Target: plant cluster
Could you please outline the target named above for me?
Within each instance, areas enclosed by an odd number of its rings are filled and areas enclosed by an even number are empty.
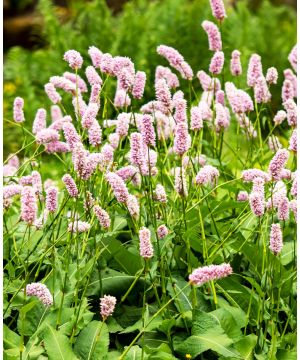
[[[44,86],[45,95],[52,103],[51,107],[37,109],[31,129],[26,128],[26,101],[20,97],[14,99],[12,125],[23,131],[23,144],[17,153],[9,155],[3,167],[4,251],[4,352],[7,359],[215,359],[287,359],[296,357],[296,240],[297,196],[296,160],[297,148],[297,90],[296,86],[297,52],[295,45],[288,53],[289,68],[284,70],[282,83],[275,66],[263,71],[261,55],[252,54],[246,70],[241,61],[243,50],[232,48],[229,59],[223,51],[223,27],[228,18],[222,0],[210,0],[214,21],[204,20],[201,25],[207,40],[210,63],[206,70],[199,70],[196,75],[182,54],[169,45],[159,45],[156,52],[169,66],[156,66],[154,78],[154,95],[145,101],[144,94],[148,74],[137,69],[130,58],[103,52],[93,45],[88,48],[89,62],[76,50],[65,51],[63,58],[70,70],[50,77]],[[281,103],[273,114],[272,93],[278,87],[281,93]],[[283,124],[288,128],[281,138],[277,137]],[[50,157],[57,167],[47,169]],[[195,78],[200,83],[201,91],[194,87]]]

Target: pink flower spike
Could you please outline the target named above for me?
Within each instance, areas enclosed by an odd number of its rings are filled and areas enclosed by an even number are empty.
[[[221,36],[220,32],[218,28],[213,22],[206,20],[202,22],[202,27],[205,31],[207,33],[209,44],[209,50],[214,51],[218,51],[222,50],[222,43]]]
[[[107,212],[99,206],[97,205],[95,205],[93,209],[94,212],[100,224],[104,229],[108,229],[110,227],[111,221],[109,216]]]
[[[289,141],[289,150],[293,151],[293,152],[297,153],[297,131],[296,129],[294,130],[293,131]]]
[[[112,172],[108,172],[105,176],[105,177],[107,181],[110,185],[118,202],[122,203],[126,203],[128,199],[129,193],[123,179],[116,174]]]
[[[283,110],[279,110],[275,115],[273,119],[275,125],[279,125],[286,119],[287,115],[285,111]]]
[[[72,175],[66,174],[65,174],[62,179],[70,196],[74,198],[78,197],[78,195],[79,193],[75,182],[71,176]]]
[[[38,109],[34,120],[32,129],[32,133],[36,135],[39,131],[46,128],[46,116],[47,114],[45,109],[41,108],[42,109]]]
[[[271,98],[271,95],[269,91],[267,83],[264,77],[262,76],[258,78],[257,77],[254,87],[254,91],[255,101],[258,103],[266,103],[270,102]]]
[[[278,207],[278,219],[282,221],[285,221],[289,219],[289,201],[287,197],[283,197],[281,201],[279,202]]]
[[[293,83],[290,80],[286,79],[285,79],[283,83],[282,90],[282,101],[283,103],[290,99],[293,99],[295,96]]]
[[[88,91],[87,86],[85,82],[80,76],[70,72],[65,72],[63,75],[63,77],[69,80],[74,84],[75,84],[75,88],[77,86],[80,92],[83,93],[87,92]]]
[[[58,92],[56,91],[55,86],[51,83],[47,83],[44,87],[46,93],[48,97],[54,105],[55,104],[60,103],[62,99]]]
[[[201,109],[199,107],[193,106],[191,109],[191,122],[190,126],[191,130],[196,131],[197,131],[203,128],[203,122]]]
[[[281,251],[283,246],[283,240],[282,231],[280,225],[281,224],[272,224],[271,228],[270,237],[270,246],[269,246],[272,253],[277,256]]]
[[[76,144],[81,142],[81,139],[72,123],[67,122],[63,124],[63,130],[65,138],[71,150],[73,151],[76,145]]]
[[[26,186],[22,189],[21,194],[21,219],[26,222],[27,222],[29,226],[33,224],[36,218],[37,208],[37,201],[35,193],[35,189],[32,187]]]
[[[140,99],[143,97],[146,81],[146,73],[142,71],[137,71],[134,82],[132,90],[132,94],[134,98],[139,99]]]
[[[53,213],[57,210],[58,194],[58,189],[54,186],[50,186],[46,191],[46,208],[49,212]]]
[[[52,105],[51,108],[51,118],[52,122],[58,121],[59,120],[63,118],[63,115],[59,106],[57,105]]]
[[[53,303],[53,298],[48,288],[44,284],[40,283],[32,283],[26,285],[26,295],[29,296],[36,296],[42,302],[44,306],[51,306]]]
[[[90,85],[94,85],[97,84],[101,86],[103,82],[100,76],[97,72],[93,66],[88,66],[86,69],[85,73],[87,78]]]
[[[131,216],[137,219],[139,216],[140,212],[140,208],[138,200],[136,197],[136,196],[130,194],[127,199],[126,204],[128,210]]]
[[[232,274],[232,269],[230,265],[225,263],[224,264],[218,265],[212,265],[201,267],[197,269],[194,270],[189,276],[189,280],[192,285],[196,285],[200,286],[207,282],[220,279],[228,276]]]
[[[82,118],[81,125],[82,123],[83,128],[89,129],[96,120],[97,112],[98,114],[99,109],[98,105],[95,103],[89,103],[89,104]]]
[[[100,145],[102,140],[102,131],[100,126],[97,120],[94,120],[91,126],[88,130],[88,134],[89,142],[91,146],[95,147]]]
[[[150,230],[144,227],[139,230],[140,250],[140,256],[147,260],[148,259],[152,257],[153,257],[153,247],[151,241],[151,235]]]
[[[104,295],[104,297],[102,298],[100,298],[100,313],[104,321],[110,316],[111,316],[115,308],[115,306],[117,301],[115,297],[113,296],[108,295]]]
[[[79,52],[75,50],[70,50],[66,52],[65,53],[63,59],[68,62],[70,67],[73,69],[80,69],[82,65],[83,61],[83,60]]]
[[[23,113],[24,100],[20,97],[16,97],[14,101],[13,110],[13,118],[15,122],[20,123],[25,121],[24,112]]]
[[[188,126],[186,122],[179,122],[176,126],[174,141],[174,149],[175,153],[181,156],[188,151],[191,145],[191,140],[190,136],[188,132]]]
[[[268,170],[269,174],[271,175],[273,179],[278,180],[280,179],[280,173],[282,169],[283,169],[287,162],[289,157],[289,151],[285,149],[279,149],[276,153],[275,155],[270,162]]]
[[[155,189],[154,196],[155,200],[161,203],[167,203],[167,196],[165,190],[165,189],[162,184],[157,184],[156,188]]]
[[[268,84],[277,84],[278,77],[278,73],[276,68],[275,67],[272,67],[268,68],[266,76],[266,80]]]
[[[257,79],[263,76],[261,60],[261,58],[259,55],[255,54],[253,54],[250,59],[247,72],[247,85],[253,88],[257,81]]]
[[[248,199],[248,193],[245,191],[240,191],[237,196],[237,201],[242,202],[247,201]]]
[[[99,68],[100,68],[101,61],[103,53],[96,47],[94,46],[90,46],[88,52],[89,56],[90,56],[94,67]]]
[[[242,68],[240,59],[240,55],[241,55],[240,51],[236,50],[234,50],[231,55],[230,68],[231,74],[234,76],[238,76],[242,74]]]
[[[291,51],[288,57],[288,59],[293,68],[296,73],[297,71],[297,45],[295,45]]]
[[[225,17],[227,17],[224,5],[223,0],[210,0],[210,3],[212,11],[213,16],[218,20],[222,21]]]
[[[164,238],[168,235],[169,231],[167,227],[164,225],[160,225],[157,229],[157,235],[159,239],[163,239]]]
[[[128,134],[130,119],[130,113],[127,113],[123,112],[118,115],[117,119],[116,132],[119,136],[120,138],[124,137],[123,138],[127,136]]]
[[[259,217],[263,216],[265,209],[264,195],[259,192],[252,192],[249,196],[249,201],[251,209],[254,215],[258,216]]]
[[[83,221],[77,220],[75,220],[75,221],[68,224],[68,231],[74,233],[82,233],[87,232],[90,230],[91,226],[89,223]]]
[[[141,130],[142,136],[144,143],[148,146],[155,146],[156,135],[155,134],[155,130],[153,126],[153,120],[151,116],[146,114],[142,116]]]
[[[221,51],[217,51],[212,58],[210,63],[209,70],[211,73],[216,75],[221,73],[223,68],[224,62],[224,53]]]
[[[58,141],[59,139],[59,133],[55,130],[47,128],[48,129],[43,129],[38,132],[36,136],[36,142],[39,144],[46,144],[54,141]]]

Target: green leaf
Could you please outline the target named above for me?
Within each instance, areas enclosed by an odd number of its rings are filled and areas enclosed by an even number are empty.
[[[131,348],[125,357],[124,360],[140,360],[142,357],[142,349],[138,346],[136,345],[132,347]]]
[[[80,333],[76,341],[74,349],[75,353],[83,360],[97,360],[104,359],[108,353],[109,339],[109,335],[107,326],[104,322],[96,321],[91,321]]]
[[[296,351],[288,350],[279,349],[276,354],[276,356],[277,360],[296,360],[297,358],[297,353]]]
[[[50,360],[73,360],[78,359],[73,352],[69,340],[67,336],[66,336],[49,325],[48,324],[44,334],[44,340],[45,346],[49,359]]]
[[[244,360],[251,360],[253,359],[253,355],[254,349],[256,345],[257,340],[257,336],[253,334],[249,334],[251,335],[246,336],[234,344],[234,348],[237,349],[242,356]]]
[[[21,346],[20,345],[20,336],[14,332],[10,329],[8,327],[5,323],[3,326],[3,345],[5,349],[10,349]]]

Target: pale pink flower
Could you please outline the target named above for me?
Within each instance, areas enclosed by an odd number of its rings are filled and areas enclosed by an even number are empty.
[[[108,172],[105,176],[106,179],[110,185],[118,202],[122,203],[126,203],[127,199],[128,199],[129,193],[123,179],[116,174],[112,172]]]
[[[53,298],[47,286],[41,283],[31,283],[26,285],[26,295],[29,296],[36,296],[42,302],[44,306],[51,306],[53,303]]]
[[[82,119],[81,123],[83,128],[89,129],[96,120],[96,117],[98,113],[99,109],[98,105],[95,103],[89,103],[89,104],[82,118]]]
[[[238,114],[245,113],[254,109],[253,103],[251,97],[244,91],[236,88],[234,84],[230,82],[226,82],[225,84],[225,88],[226,94],[232,110],[233,112]]]
[[[142,134],[136,132],[131,134],[130,139],[130,163],[139,167],[143,166],[144,160],[143,140]]]
[[[93,66],[88,66],[85,71],[86,76],[90,85],[96,85],[96,84],[101,86],[103,82],[100,76],[97,72]]]
[[[297,153],[297,131],[296,129],[294,130],[293,131],[289,141],[289,150],[293,151],[293,152]]]
[[[251,209],[254,215],[255,215],[259,217],[263,216],[265,210],[265,206],[264,195],[259,192],[251,192],[249,196],[249,201]]]
[[[292,83],[294,91],[294,97],[297,97],[297,77],[293,72],[291,69],[285,69],[284,72],[284,78]]]
[[[120,138],[122,137],[126,137],[128,134],[130,119],[130,114],[128,113],[123,113],[125,112],[121,113],[120,113],[117,118],[116,133],[118,134]]]
[[[10,184],[3,187],[3,199],[7,199],[17,195],[20,195],[23,188],[23,186],[18,184]]]
[[[116,94],[115,92],[114,105],[117,108],[121,108],[123,107],[130,106],[131,102],[131,100],[129,96],[125,90],[123,89],[117,89]]]
[[[231,55],[230,68],[231,74],[234,76],[238,76],[242,74],[242,68],[240,59],[240,55],[241,55],[240,51],[236,50],[234,50]]]
[[[23,110],[24,104],[24,100],[20,97],[16,97],[14,101],[13,110],[13,118],[15,122],[20,123],[25,121],[24,113]]]
[[[14,154],[10,154],[7,158],[7,164],[13,167],[18,168],[19,168],[20,162],[18,156]]]
[[[270,237],[270,246],[269,246],[272,253],[277,256],[281,251],[283,246],[283,240],[282,231],[280,225],[281,224],[272,224],[271,228]]]
[[[288,220],[289,216],[289,201],[287,197],[283,197],[279,203],[278,206],[278,211],[277,216],[278,214],[278,219],[284,221]]]
[[[211,60],[209,67],[209,71],[213,74],[220,74],[222,71],[224,63],[224,53],[221,51],[216,51]]]
[[[163,239],[164,238],[168,235],[169,231],[167,227],[165,226],[167,225],[162,224],[164,225],[160,225],[157,229],[157,235],[159,239]]]
[[[101,61],[103,53],[96,47],[94,46],[90,46],[88,52],[89,56],[90,56],[94,67],[99,68],[100,68]]]
[[[260,177],[264,179],[266,181],[264,182],[269,182],[271,179],[270,175],[267,173],[259,169],[249,169],[247,170],[243,170],[241,176],[241,180],[242,178],[243,182],[252,182],[256,177]]]
[[[128,210],[131,216],[135,218],[138,218],[140,213],[140,208],[138,200],[136,197],[136,196],[130,194],[127,199],[126,204]]]
[[[81,220],[77,220],[73,222],[70,222],[68,225],[68,231],[74,233],[82,233],[87,232],[90,230],[91,226],[88,222],[80,221]]]
[[[101,144],[102,138],[102,131],[100,126],[97,120],[94,120],[94,121],[88,130],[88,134],[89,142],[93,147],[99,146]]]
[[[72,175],[66,174],[65,174],[62,179],[70,196],[74,198],[78,197],[78,195],[79,193],[75,182],[71,176]]]
[[[38,218],[34,221],[34,225],[37,230],[41,230],[47,221],[49,212],[47,211],[49,210],[45,209],[44,210]]]
[[[283,110],[279,110],[275,115],[273,119],[273,120],[275,124],[275,125],[279,125],[286,119],[287,115],[285,111]]]
[[[146,114],[142,116],[141,130],[143,141],[147,146],[155,146],[156,135],[155,134],[155,130],[153,126],[153,120],[151,116]]]
[[[70,50],[66,52],[65,53],[63,59],[68,62],[70,67],[73,69],[80,69],[82,65],[83,61],[82,57],[78,51],[74,50]]]
[[[175,110],[174,116],[173,116],[175,121],[177,124],[181,122],[187,122],[187,114],[186,110],[187,106],[187,101],[183,98],[181,98],[174,100],[174,96],[173,99],[173,103]],[[175,97],[175,94],[174,95]]]
[[[44,89],[48,97],[54,105],[55,104],[60,103],[62,99],[59,93],[56,91],[55,86],[51,83],[47,83],[46,85],[45,83]]]
[[[45,151],[48,153],[66,153],[70,151],[70,148],[68,144],[64,142],[60,141],[54,141],[47,143],[45,146]]]
[[[227,108],[226,108],[222,105],[220,103],[216,103],[215,106],[216,117],[215,120],[216,132],[220,132],[220,131],[225,129],[228,128],[229,124],[229,120],[227,112]]]
[[[206,20],[202,22],[202,28],[204,29],[208,36],[209,46],[209,50],[214,51],[218,51],[222,50],[222,43],[221,36],[220,32],[218,28],[213,22]]]
[[[64,117],[63,116],[62,112],[59,106],[57,105],[52,105],[51,108],[51,118],[52,122],[54,122],[60,120],[60,119]]]
[[[278,180],[280,179],[280,173],[282,169],[283,169],[287,162],[289,157],[289,153],[288,150],[284,149],[279,149],[276,153],[275,155],[270,162],[268,170],[269,174],[271,175],[273,179]]]
[[[104,321],[108,318],[107,317],[111,316],[115,308],[116,303],[117,301],[115,297],[113,296],[108,295],[104,295],[104,297],[102,298],[100,298],[100,313]]]
[[[282,101],[283,103],[287,101],[289,99],[293,99],[294,97],[295,96],[293,83],[289,80],[285,79],[283,83],[282,90]]]
[[[36,218],[37,208],[37,199],[35,193],[35,189],[32,187],[26,186],[22,188],[21,195],[21,219],[24,221],[28,223],[28,225],[32,225],[34,222]]]
[[[74,96],[72,100],[72,102],[76,116],[77,120],[79,120],[79,118],[83,116],[86,111],[87,107],[87,105],[83,99],[80,93],[77,97]]]
[[[191,121],[190,126],[191,130],[196,131],[197,131],[203,128],[203,124],[202,113],[199,107],[195,106],[191,107]]]
[[[278,73],[276,68],[275,67],[271,67],[267,69],[266,80],[268,84],[277,84],[278,77]]]
[[[100,108],[100,101],[101,85],[99,84],[94,84],[92,86],[90,94],[89,103],[96,103],[99,108]]]
[[[174,143],[174,149],[175,153],[181,156],[183,156],[184,153],[188,151],[191,145],[191,141],[190,136],[188,132],[188,126],[186,122],[178,122],[176,126],[175,132]]]
[[[63,130],[65,138],[71,150],[73,151],[76,145],[76,144],[81,142],[81,138],[78,134],[73,124],[67,122],[63,124]]]
[[[49,81],[53,84],[55,88],[59,88],[65,91],[66,92],[70,93],[75,96],[76,94],[76,85],[72,82],[64,77],[58,76],[52,76]]]
[[[57,141],[59,140],[59,133],[55,130],[47,128],[48,129],[43,129],[38,132],[36,136],[36,142],[39,144],[46,144],[50,142]]]
[[[46,191],[46,208],[48,211],[53,213],[54,212],[57,210],[58,202],[58,191],[57,187],[53,186],[50,186]]]
[[[223,263],[225,264],[217,265],[211,265],[198,268],[193,271],[189,276],[189,282],[194,285],[198,285],[200,286],[207,282],[217,280],[228,276],[231,275],[233,270],[232,269],[230,265],[230,264]]]
[[[253,179],[253,183],[252,192],[256,192],[264,196],[264,188],[265,180],[261,177],[255,177],[257,178]]]
[[[168,86],[166,80],[162,79],[155,81],[155,91],[157,100],[163,104],[163,106],[170,110],[171,107],[171,101],[172,99],[170,91]]]
[[[101,72],[105,73],[109,75],[114,75],[114,70],[113,72],[114,64],[114,60],[111,54],[107,53],[103,54],[102,53],[100,64],[100,68]]]
[[[214,167],[210,165],[204,165],[197,174],[195,180],[197,185],[204,185],[208,184],[215,185],[217,181],[220,174],[217,168]]]
[[[257,78],[254,87],[254,93],[255,101],[258,103],[268,103],[271,99],[271,95],[269,91],[268,86],[266,82],[266,79],[262,76]]]
[[[154,196],[155,200],[161,203],[167,203],[167,196],[165,190],[165,189],[162,184],[157,184],[154,192]]]
[[[237,196],[237,201],[242,202],[247,201],[249,197],[247,192],[245,191],[240,191]]]
[[[95,205],[93,209],[94,212],[100,224],[104,229],[108,229],[110,226],[111,222],[109,214],[103,209],[100,206],[96,205]]]
[[[288,59],[293,68],[296,73],[297,71],[297,45],[295,45],[291,51],[288,57]]]
[[[287,118],[288,124],[292,127],[296,127],[297,125],[297,106],[294,100],[293,99],[289,99],[283,104],[287,114]]]
[[[295,177],[292,184],[291,191],[291,195],[295,197],[297,197],[297,177]]]
[[[257,81],[257,79],[263,76],[261,60],[261,58],[259,55],[255,54],[253,54],[250,59],[248,66],[247,75],[247,85],[253,88]]]
[[[34,120],[33,122],[32,131],[33,134],[36,134],[41,130],[46,128],[46,116],[47,114],[45,109],[41,108],[42,109],[38,109]]]
[[[133,97],[137,99],[141,99],[143,97],[146,81],[146,73],[142,71],[137,71],[136,75],[135,73],[134,85],[133,83],[132,93]]]
[[[166,82],[169,88],[177,88],[179,85],[179,81],[177,75],[172,72],[168,67],[164,67],[159,65],[159,66],[156,67],[155,78],[155,84],[158,80],[163,79],[166,81]]]
[[[215,99],[216,103],[218,103],[224,106],[225,106],[225,94],[223,90],[219,90],[216,92]]]
[[[140,256],[147,260],[153,256],[153,247],[151,241],[151,235],[150,230],[144,227],[143,227],[139,230],[140,250]]]
[[[67,79],[71,81],[76,86],[77,86],[81,93],[84,93],[88,91],[87,86],[85,82],[80,76],[73,73],[67,72],[66,72],[62,75]]]
[[[118,147],[120,139],[120,136],[119,135],[115,133],[111,133],[110,135],[109,133],[108,140],[111,146],[115,149]]]

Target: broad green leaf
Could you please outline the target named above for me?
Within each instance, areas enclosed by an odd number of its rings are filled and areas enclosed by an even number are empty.
[[[26,336],[31,336],[35,333],[39,326],[45,314],[48,310],[40,301],[34,301],[33,303],[31,302],[23,307],[22,309],[25,308],[23,312],[21,309],[17,322],[18,332]]]
[[[216,327],[218,328],[208,330],[204,333],[199,335],[192,335],[180,345],[176,347],[176,351],[183,357],[188,353],[192,355],[193,358],[207,350],[212,350],[225,357],[229,357],[233,358],[242,359],[230,346],[231,346],[233,342],[223,331],[220,327]]]
[[[91,321],[80,333],[76,341],[74,348],[75,353],[83,360],[98,360],[105,359],[108,352],[109,339],[109,335],[107,326],[104,322],[96,321]]]
[[[3,326],[3,345],[5,349],[12,349],[20,346],[20,336],[14,332],[10,329],[8,327],[5,323]]]
[[[237,349],[242,356],[244,360],[251,360],[253,359],[253,355],[254,349],[256,345],[257,340],[257,336],[253,334],[249,334],[251,335],[246,336],[234,344],[234,348]]]
[[[241,333],[240,328],[235,320],[234,316],[225,308],[221,308],[214,311],[208,314],[214,317],[218,320],[218,322],[225,332],[228,337],[232,339],[236,339],[240,337]]]
[[[279,349],[276,354],[276,356],[277,360],[296,360],[297,358],[297,352],[292,350],[285,350]]]
[[[125,360],[140,360],[142,357],[142,349],[138,346],[136,345],[132,347],[131,348],[127,354],[126,355],[124,359]]]
[[[73,352],[69,340],[67,336],[66,336],[49,325],[47,325],[47,328],[44,333],[44,340],[45,346],[49,359],[50,360],[74,360],[78,359]]]

